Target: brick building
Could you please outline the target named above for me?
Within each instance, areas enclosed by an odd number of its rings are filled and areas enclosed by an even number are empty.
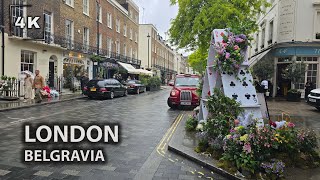
[[[175,69],[175,55],[176,53],[159,34],[157,29],[154,25],[150,24],[140,24],[139,29],[139,35],[140,39],[139,44],[139,59],[141,59],[141,66],[146,69],[152,69],[158,76],[162,78],[162,80],[167,79],[171,79],[176,72]]]
[[[44,1],[40,0],[9,0],[4,2],[4,23],[5,31],[4,72],[1,74],[17,77],[19,73],[24,70],[29,70],[33,72],[38,68],[44,77],[46,77],[50,86],[55,86],[58,77],[62,77],[66,78],[68,73],[72,72],[72,77],[78,77],[86,71],[91,79],[96,76],[110,77],[114,71],[119,71],[118,62],[128,63],[139,69],[141,62],[138,58],[138,32],[139,10],[132,0],[100,0],[96,1],[88,0],[48,0]],[[14,21],[19,17],[26,17],[29,16],[40,16],[39,21],[40,29],[22,29],[13,27]],[[12,7],[11,13],[8,5],[18,5],[27,4],[33,5],[30,7]],[[91,60],[94,55],[99,55],[101,61],[95,63]]]

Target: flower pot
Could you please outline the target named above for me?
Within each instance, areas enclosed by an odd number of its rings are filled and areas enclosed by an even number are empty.
[[[287,95],[287,101],[298,102],[301,100],[301,93],[296,93],[288,92]]]

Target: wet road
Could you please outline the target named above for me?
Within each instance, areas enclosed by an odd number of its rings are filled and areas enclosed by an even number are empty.
[[[157,147],[179,114],[183,114],[183,111],[174,111],[168,108],[166,104],[166,99],[169,93],[169,89],[165,89],[157,92],[151,92],[110,100],[95,100],[81,99],[36,107],[0,113],[0,179],[113,179],[198,179],[205,178],[200,174],[193,174],[195,169],[204,173],[215,179],[224,179],[219,176],[208,171],[195,164],[169,152],[165,149],[162,155],[157,152]],[[92,123],[121,123],[121,143],[114,145],[109,144],[102,147],[105,150],[107,158],[107,163],[101,164],[56,164],[52,163],[40,164],[25,164],[21,162],[22,158],[21,153],[24,147],[22,140],[23,136],[22,131],[23,127],[23,123],[69,123],[67,122]]]

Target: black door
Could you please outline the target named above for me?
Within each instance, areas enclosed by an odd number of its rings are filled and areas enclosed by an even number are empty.
[[[54,86],[54,62],[49,62],[49,75],[48,86],[51,88],[55,87]]]
[[[288,63],[284,64],[278,64],[277,69],[278,69],[277,76],[277,86],[278,84],[277,91],[277,96],[278,96],[282,97],[287,95],[288,90],[292,89],[291,88],[291,82],[290,80],[285,78],[284,76],[284,72],[287,67],[290,64]]]

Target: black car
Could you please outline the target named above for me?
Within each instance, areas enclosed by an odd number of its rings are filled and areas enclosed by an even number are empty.
[[[146,87],[145,85],[140,82],[142,81],[136,80],[128,80],[124,83],[127,87],[127,89],[129,93],[133,93],[140,94],[141,92],[145,92],[146,91]]]
[[[127,94],[127,90],[126,86],[122,85],[118,80],[114,79],[93,79],[88,82],[84,88],[84,95],[88,96],[90,98],[106,98],[113,99],[114,97],[121,96],[126,96]]]

